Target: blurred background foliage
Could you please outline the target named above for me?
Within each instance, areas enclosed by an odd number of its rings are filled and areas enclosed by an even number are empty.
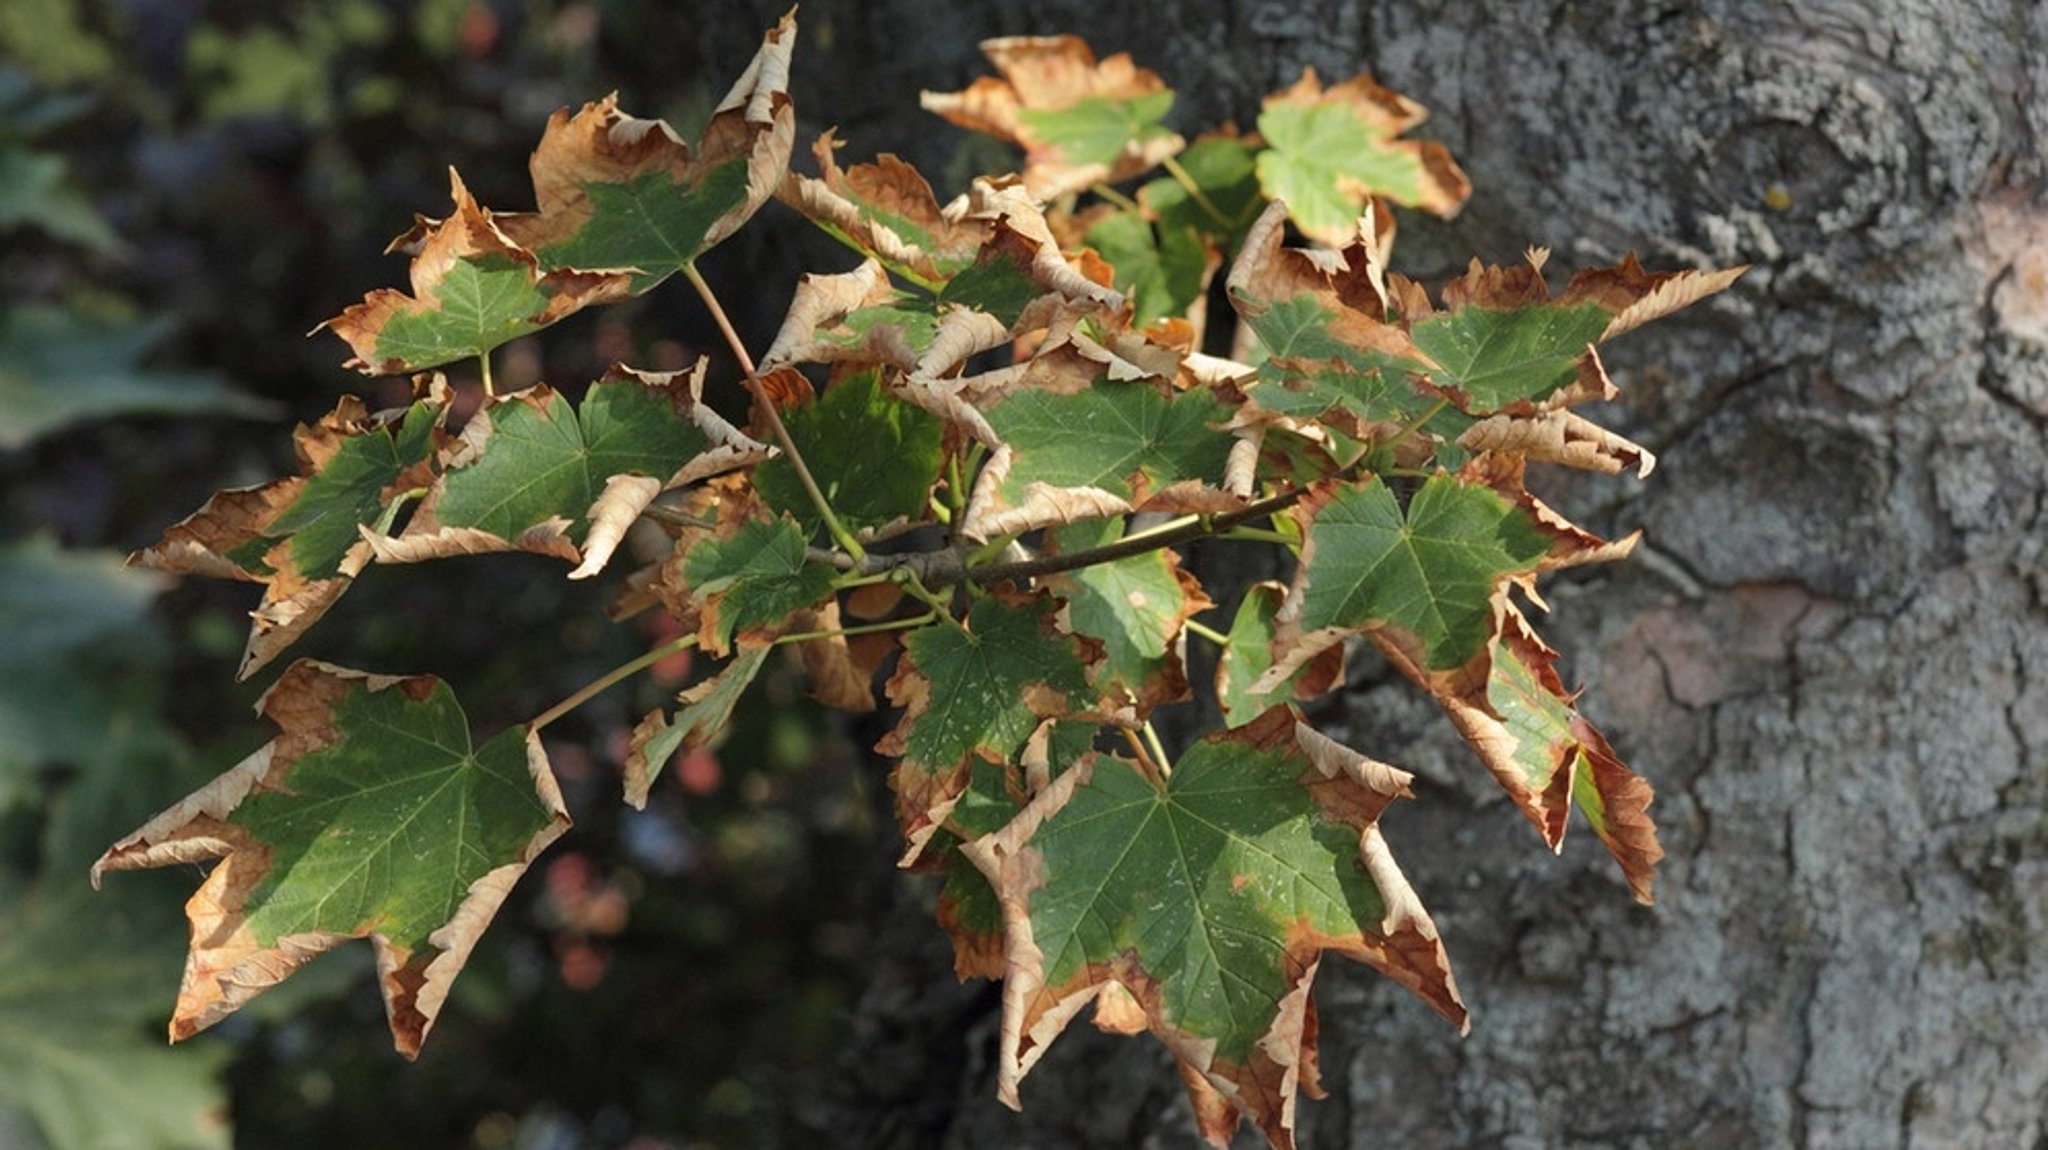
[[[655,1147],[780,1145],[806,1126],[803,1099],[827,1085],[861,979],[872,907],[894,881],[864,751],[880,730],[823,720],[788,674],[771,680],[724,747],[673,767],[642,814],[621,807],[616,768],[633,722],[704,669],[676,660],[550,729],[550,751],[579,825],[535,866],[478,951],[417,1065],[391,1053],[364,946],[327,957],[226,1024],[173,1051],[161,1038],[185,948],[181,906],[200,873],[114,876],[94,895],[84,872],[104,846],[270,738],[251,708],[272,675],[232,680],[254,587],[151,578],[119,564],[219,489],[295,472],[288,431],[351,392],[395,402],[405,385],[345,373],[340,342],[301,334],[374,288],[404,283],[404,259],[379,253],[415,214],[444,212],[451,163],[488,205],[530,206],[525,161],[550,111],[619,90],[627,110],[694,128],[782,9],[734,5],[706,35],[679,5],[551,0],[285,0],[267,6],[171,0],[10,0],[0,7],[0,798],[0,1147]],[[373,670],[443,675],[484,732],[524,719],[661,637],[652,622],[618,628],[601,617],[612,586],[568,584],[559,563],[501,556],[373,572],[295,652]],[[614,359],[669,369],[711,353],[714,381],[732,379],[701,306],[673,284],[637,302],[583,314],[500,354],[498,380],[576,389]],[[799,264],[836,271],[850,261],[772,204],[759,222],[703,262],[757,350],[773,332]],[[807,141],[806,75],[861,63],[833,49],[833,4],[806,9],[796,88]],[[845,129],[914,99],[915,88],[845,79],[827,106]],[[930,165],[936,143],[865,138],[861,154],[889,147]]]

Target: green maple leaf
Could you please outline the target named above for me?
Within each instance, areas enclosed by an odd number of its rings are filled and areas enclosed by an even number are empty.
[[[672,720],[660,709],[650,712],[634,729],[624,770],[626,802],[638,810],[644,808],[653,783],[659,773],[678,752],[715,744],[726,730],[737,702],[765,665],[774,648],[766,645],[740,649],[728,664],[711,677],[681,692],[677,699],[682,704]]]
[[[1172,108],[1174,93],[1168,89],[1125,98],[1093,96],[1056,108],[1020,108],[1017,116],[1026,136],[1058,157],[1061,163],[1074,166],[1113,166],[1127,150],[1142,151],[1145,143],[1173,138],[1173,133],[1161,123]]]
[[[999,1087],[1013,1101],[1017,1083],[1073,1010],[1114,984],[1140,1003],[1147,1027],[1166,1040],[1188,1071],[1244,1109],[1277,1145],[1290,1145],[1292,1094],[1311,1041],[1302,1031],[1309,1008],[1304,985],[1324,951],[1333,951],[1369,963],[1415,990],[1455,1022],[1465,1017],[1432,925],[1390,859],[1374,825],[1380,809],[1405,789],[1405,776],[1338,749],[1335,757],[1314,758],[1299,742],[1292,712],[1278,708],[1253,726],[1212,737],[1186,752],[1162,784],[1123,759],[1095,755],[1054,781],[1002,829],[962,848],[998,892],[1004,914],[1007,962]]]
[[[1177,560],[1163,549],[1062,573],[1047,581],[1047,586],[1067,604],[1069,622],[1075,633],[1095,639],[1103,644],[1103,658],[1094,671],[1097,688],[1108,698],[1131,698],[1143,709],[1185,697],[1187,690],[1177,646],[1184,620],[1209,605],[1198,589],[1180,575]],[[1055,531],[1059,551],[1072,553],[1114,542],[1123,536],[1123,520],[1114,518],[1087,521]]]
[[[1370,197],[1378,196],[1444,216],[1454,215],[1470,192],[1469,183],[1440,144],[1395,138],[1425,117],[1422,108],[1361,76],[1324,90],[1311,71],[1294,87],[1267,100],[1257,125],[1268,147],[1255,161],[1259,180],[1267,198],[1285,202],[1301,231],[1330,247],[1343,247],[1355,234],[1356,220]]]
[[[530,164],[539,208],[537,214],[502,217],[505,231],[536,256],[544,269],[631,269],[630,293],[645,293],[738,229],[770,195],[785,171],[793,143],[793,110],[784,87],[795,28],[788,17],[767,34],[740,87],[725,96],[693,150],[663,121],[634,118],[619,111],[616,94],[585,105],[573,115],[563,108],[552,117]]]
[[[994,595],[975,601],[963,626],[933,624],[911,631],[904,637],[905,656],[887,688],[892,701],[906,709],[898,725],[876,748],[903,760],[896,777],[899,802],[907,823],[919,823],[972,754],[1003,761],[1018,753],[1043,718],[1077,712],[1091,699],[1081,646],[1054,625],[1055,602],[1046,597],[1013,598]]]
[[[388,530],[406,495],[431,483],[433,457],[445,438],[439,430],[450,396],[438,385],[427,389],[408,409],[372,414],[351,396],[315,424],[300,426],[294,438],[303,473],[256,487],[218,492],[203,508],[167,531],[156,544],[131,556],[131,563],[172,572],[222,576],[264,584],[264,597],[255,612],[239,675],[245,678],[266,664],[312,626],[340,598],[373,555],[360,529]]]
[[[492,213],[479,206],[451,170],[454,211],[445,221],[423,221],[391,246],[416,251],[411,266],[411,295],[392,289],[377,289],[321,326],[347,341],[356,355],[348,363],[371,375],[412,372],[484,354],[511,340],[538,330],[583,307],[623,297],[630,289],[631,275],[621,271],[544,270],[533,255],[508,237]]]
[[[110,848],[92,868],[95,884],[105,872],[220,860],[186,908],[193,928],[185,978],[170,1026],[175,1041],[211,1026],[317,954],[353,937],[371,939],[395,1044],[408,1057],[416,1055],[457,972],[517,877],[570,822],[536,736],[514,727],[473,748],[465,716],[446,685],[428,676],[380,678],[303,659],[286,670],[261,703],[281,734],[266,747]]]
[[[1360,484],[1335,487],[1313,510],[1302,555],[1299,627],[1305,633],[1387,628],[1413,639],[1429,669],[1456,667],[1479,653],[1491,631],[1493,594],[1506,577],[1533,571],[1552,545],[1523,512],[1493,490],[1440,474],[1425,481],[1404,510],[1377,475]]]
[[[588,575],[600,568],[634,518],[662,491],[750,462],[765,453],[699,401],[700,377],[618,370],[591,386],[578,409],[546,385],[489,400],[465,428],[459,444],[444,453],[441,474],[400,538],[372,540],[380,560],[406,562],[479,551],[517,549],[555,555],[581,564],[574,575]]]
[[[1605,307],[1589,303],[1571,305],[1548,303],[1512,309],[1497,309],[1469,306],[1413,323],[1409,331],[1415,346],[1434,360],[1438,368],[1429,372],[1433,384],[1466,398],[1465,410],[1473,415],[1494,411],[1520,400],[1543,401],[1578,378],[1580,362],[1592,345],[1601,339],[1613,316]]]
[[[729,649],[734,636],[765,630],[825,598],[832,590],[837,573],[831,566],[807,558],[807,533],[789,518],[748,521],[730,539],[702,538],[689,549],[684,565],[684,583],[702,611],[700,633],[707,648],[720,654]]]
[[[1200,232],[1189,226],[1154,225],[1135,212],[1114,212],[1095,222],[1083,239],[1116,269],[1115,286],[1131,299],[1134,310],[1131,325],[1142,328],[1166,318],[1184,315],[1205,291],[1211,262],[1209,249]]]
[[[987,409],[988,422],[1015,453],[1015,460],[1000,487],[1004,497],[1021,503],[1030,484],[1041,483],[1053,487],[1095,487],[1132,502],[1187,479],[1212,485],[1219,484],[1233,438],[1220,428],[1230,414],[1225,404],[1206,388],[1166,394],[1146,382],[1120,383],[1104,379],[1072,395],[1040,390],[1018,391]]]
[[[814,401],[782,410],[782,418],[792,440],[834,512],[851,531],[877,527],[899,520],[922,520],[943,460],[944,423],[927,411],[896,399],[881,384],[880,371],[869,369],[838,380]],[[791,515],[812,530],[821,520],[787,459],[779,455],[756,468],[754,483],[771,510]]]

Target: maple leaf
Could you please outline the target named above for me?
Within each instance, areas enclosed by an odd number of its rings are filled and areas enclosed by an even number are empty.
[[[883,385],[881,372],[873,368],[848,372],[833,382],[821,396],[813,398],[806,382],[792,388],[792,403],[781,408],[780,415],[794,445],[841,522],[856,533],[926,518],[928,501],[944,459],[942,422],[925,410],[895,398]],[[753,480],[771,512],[791,515],[808,529],[816,529],[821,517],[802,488],[789,459],[779,455],[756,468]]]
[[[1649,785],[1619,760],[1601,733],[1581,716],[1555,668],[1556,655],[1503,592],[1494,597],[1495,633],[1483,657],[1463,667],[1432,670],[1414,661],[1412,650],[1396,642],[1378,644],[1393,665],[1430,693],[1552,850],[1561,850],[1570,809],[1576,805],[1621,867],[1637,902],[1651,903],[1654,866],[1664,854],[1647,811],[1654,795]]]
[[[625,801],[636,809],[644,809],[653,783],[665,765],[679,753],[715,745],[727,729],[735,705],[766,663],[774,648],[765,645],[740,649],[726,666],[712,676],[678,694],[678,702],[682,704],[672,721],[661,709],[651,711],[632,731],[624,772]]]
[[[1181,150],[1185,141],[1160,123],[1172,106],[1173,93],[1151,71],[1137,67],[1125,53],[1097,62],[1092,50],[1078,36],[1009,37],[986,40],[980,46],[1002,77],[981,77],[960,93],[923,92],[921,105],[959,126],[1012,142],[1026,150],[1025,186],[1040,203],[1101,183],[1116,183],[1146,171]]]
[[[303,474],[255,487],[218,492],[197,512],[167,530],[157,543],[130,556],[129,563],[176,573],[200,574],[263,583],[264,596],[255,613],[237,677],[247,678],[309,629],[341,596],[373,555],[360,531],[389,527],[403,497],[432,483],[434,458],[447,439],[441,430],[450,398],[439,376],[421,379],[416,400],[409,408],[372,414],[351,396],[314,424],[299,426],[293,437]]]
[[[1466,1018],[1433,924],[1391,858],[1374,822],[1388,803],[1407,792],[1407,775],[1306,732],[1288,708],[1276,708],[1246,727],[1212,736],[1188,751],[1161,782],[1128,760],[1092,754],[1055,779],[1002,828],[960,848],[988,879],[1002,903],[1006,963],[998,1078],[1001,1099],[1015,1108],[1020,1081],[1071,1017],[1114,986],[1133,1000],[1142,1023],[1169,1046],[1188,1080],[1205,1135],[1222,1147],[1243,1111],[1276,1147],[1291,1147],[1296,1089],[1317,1089],[1309,989],[1323,953],[1333,951],[1366,963],[1409,988],[1460,1026]]]
[[[617,270],[543,269],[535,256],[503,231],[493,213],[477,204],[454,171],[450,170],[454,214],[440,221],[423,218],[386,250],[414,251],[410,269],[412,295],[392,289],[378,289],[314,330],[330,330],[348,343],[355,355],[344,365],[372,375],[413,372],[485,354],[504,343],[547,326],[584,307],[629,295],[632,274]]]
[[[787,517],[768,521],[746,521],[729,537],[701,536],[693,540],[682,560],[681,581],[699,611],[699,636],[706,648],[721,655],[728,651],[735,637],[758,644],[789,624],[792,613],[813,606],[831,593],[837,570],[807,557],[807,533]]]
[[[1455,214],[1471,193],[1470,182],[1440,143],[1395,139],[1427,118],[1423,107],[1362,75],[1325,89],[1312,68],[1291,88],[1266,98],[1257,126],[1268,147],[1255,160],[1259,181],[1269,199],[1283,202],[1304,234],[1330,247],[1344,247],[1354,235],[1355,221],[1373,197],[1381,197],[1446,218]]]
[[[703,363],[690,373],[642,373],[619,365],[589,388],[577,409],[547,385],[488,399],[439,459],[439,476],[400,537],[374,533],[367,537],[380,561],[414,562],[456,554],[518,550],[554,555],[577,565],[571,578],[587,577],[601,570],[632,522],[659,493],[755,462],[767,455],[767,448],[740,433],[701,401]]]
[[[1494,593],[1513,577],[1535,573],[1553,543],[1519,507],[1490,488],[1441,474],[1426,479],[1404,508],[1377,475],[1355,484],[1332,484],[1314,491],[1298,508],[1307,523],[1296,581],[1283,612],[1285,623],[1272,666],[1250,689],[1265,695],[1314,654],[1359,631],[1386,633],[1413,648],[1418,664],[1434,669],[1462,666],[1483,648],[1492,632]]]
[[[1630,465],[1644,472],[1654,463],[1646,450],[1565,410],[1574,405],[1616,396],[1595,345],[1723,289],[1744,271],[1648,273],[1630,256],[1614,267],[1582,270],[1554,297],[1541,274],[1548,253],[1533,249],[1520,267],[1489,267],[1476,262],[1433,301],[1422,286],[1384,270],[1381,253],[1363,231],[1342,252],[1286,250],[1277,204],[1253,226],[1227,282],[1233,303],[1269,350],[1251,401],[1290,420],[1323,422],[1357,438],[1378,438],[1420,420],[1425,436],[1410,446],[1407,464],[1460,465],[1464,451],[1529,452],[1533,457],[1610,472]]]
[[[885,687],[890,701],[905,709],[897,727],[877,744],[877,752],[901,759],[891,778],[912,859],[933,825],[929,814],[935,804],[958,793],[971,755],[1005,761],[1020,750],[1045,718],[1082,713],[1092,698],[1086,673],[1091,653],[1075,637],[1060,630],[1054,620],[1058,604],[1048,596],[997,592],[974,602],[963,624],[930,624],[905,634],[903,659]]]
[[[636,119],[618,111],[615,95],[552,117],[530,164],[539,211],[501,214],[479,206],[451,168],[454,213],[443,221],[422,217],[388,249],[412,252],[412,295],[381,288],[322,325],[347,341],[355,354],[348,364],[372,375],[412,371],[480,355],[581,309],[643,293],[737,230],[772,193],[784,174],[794,139],[794,110],[786,93],[795,22],[788,14],[766,35],[756,56],[715,111],[695,152],[662,121]]]
[[[1103,657],[1094,670],[1096,689],[1105,699],[1131,702],[1140,718],[1155,705],[1188,697],[1181,651],[1184,621],[1211,605],[1197,581],[1180,567],[1177,555],[1167,548],[1064,572],[1047,579],[1043,584],[1065,603],[1071,630],[1102,643]],[[1052,531],[1055,551],[1070,554],[1111,543],[1123,537],[1123,519],[1106,517]]]
[[[192,938],[182,988],[169,1026],[172,1041],[182,1040],[216,1023],[320,953],[352,938],[370,938],[395,1046],[406,1057],[416,1056],[469,952],[529,862],[568,827],[569,820],[537,736],[514,727],[473,748],[464,714],[446,685],[429,676],[380,677],[303,659],[289,667],[258,705],[281,731],[271,743],[108,849],[91,868],[95,886],[107,872],[221,860],[187,904]]]
[[[755,57],[715,109],[694,151],[664,121],[633,118],[618,110],[616,92],[571,114],[564,108],[553,114],[530,164],[539,210],[533,214],[500,217],[505,231],[537,256],[543,268],[632,269],[631,293],[644,293],[738,230],[773,193],[784,177],[794,142],[794,108],[787,91],[796,24],[791,13],[766,34]]]
[[[1056,361],[1053,348],[1041,348],[1018,385],[986,405],[985,416],[1002,445],[980,473],[962,533],[983,540],[1043,526],[1135,510],[1215,512],[1239,506],[1242,497],[1224,489],[1225,471],[1236,438],[1226,427],[1231,412],[1217,390],[1192,381],[1183,389],[1156,374],[1160,367],[1132,362],[1077,334],[1068,346],[1078,353]]]
[[[972,263],[991,232],[989,222],[940,207],[926,179],[911,165],[887,153],[870,163],[840,169],[833,154],[842,144],[828,130],[814,143],[813,152],[821,173],[815,178],[790,171],[777,195],[828,233],[891,271],[933,293]]]

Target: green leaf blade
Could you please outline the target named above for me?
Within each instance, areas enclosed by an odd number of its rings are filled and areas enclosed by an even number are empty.
[[[831,593],[837,574],[834,568],[808,558],[807,533],[789,518],[770,521],[748,521],[729,539],[706,538],[691,547],[684,564],[684,579],[703,611],[701,632],[711,650],[723,653],[736,637],[768,630],[801,609],[812,606]]]
[[[1468,306],[1414,323],[1409,332],[1417,348],[1432,358],[1441,369],[1430,373],[1435,383],[1469,397],[1468,412],[1475,415],[1495,411],[1518,401],[1542,402],[1578,378],[1578,362],[1600,338],[1612,318],[1607,308],[1591,303],[1573,306],[1542,304],[1508,310]]]
[[[1303,632],[1389,627],[1414,638],[1429,669],[1458,666],[1478,653],[1491,632],[1493,594],[1505,577],[1533,571],[1551,543],[1520,510],[1493,491],[1440,474],[1425,481],[1404,511],[1377,475],[1362,484],[1338,487],[1314,513],[1304,550],[1300,626]]]
[[[787,431],[833,511],[850,530],[859,531],[923,518],[943,461],[944,423],[931,413],[895,398],[882,386],[880,372],[870,369],[837,381],[815,401],[782,412]],[[771,511],[792,516],[809,530],[817,530],[821,519],[787,458],[779,455],[756,468],[755,484]]]
[[[288,668],[264,699],[263,710],[281,730],[278,739],[111,847],[93,866],[91,875],[220,859],[186,909],[194,927],[185,978],[172,1019],[173,1038],[188,1037],[225,1017],[320,953],[352,937],[372,940],[394,1041],[402,1054],[416,1055],[469,951],[529,862],[567,827],[569,820],[537,739],[523,728],[510,729],[474,747],[463,712],[444,683],[427,676],[384,678],[303,660]]]
[[[989,423],[1016,452],[1016,460],[1002,483],[1001,493],[1012,502],[1022,502],[1031,483],[1042,483],[1052,487],[1098,487],[1126,500],[1140,501],[1142,496],[1188,480],[1218,485],[1234,438],[1220,427],[1231,413],[1221,400],[1205,388],[1175,393],[1170,397],[1144,382],[1118,383],[1102,379],[1085,390],[1068,395],[1030,389],[1009,396],[988,410]]]

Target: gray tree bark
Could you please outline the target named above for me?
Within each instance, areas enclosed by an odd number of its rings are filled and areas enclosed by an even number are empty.
[[[988,35],[1076,30],[1103,53],[1127,49],[1179,89],[1185,126],[1255,118],[1258,97],[1313,65],[1330,80],[1364,70],[1435,110],[1423,133],[1446,141],[1478,187],[1462,217],[1444,226],[1405,217],[1395,266],[1427,278],[1546,245],[1560,274],[1637,250],[1648,267],[1755,265],[1723,299],[1630,337],[1607,358],[1626,395],[1608,420],[1663,457],[1644,483],[1541,476],[1534,483],[1599,530],[1648,533],[1637,560],[1552,586],[1545,630],[1589,689],[1583,707],[1655,787],[1666,849],[1655,909],[1636,908],[1599,845],[1583,831],[1557,859],[1546,852],[1425,700],[1394,677],[1357,667],[1342,718],[1354,744],[1420,773],[1423,795],[1386,816],[1385,831],[1440,924],[1476,1022],[1464,1040],[1392,985],[1333,961],[1320,976],[1327,1101],[1302,1107],[1304,1146],[1928,1147],[2048,1145],[2048,478],[2048,190],[2048,7],[2031,0],[1854,0],[1457,4],[1404,0],[987,4],[809,3],[805,25],[833,34],[800,68],[797,93],[813,126],[839,122],[855,156],[891,149],[942,172],[958,134],[906,108],[916,87],[953,88],[983,69],[971,45]],[[1185,1101],[1157,1044],[1072,1030],[1033,1072],[1018,1116],[992,1098],[993,994],[952,984],[944,944],[906,896],[889,919],[856,1053],[817,1122],[859,1146],[1181,1146],[1195,1143]]]

